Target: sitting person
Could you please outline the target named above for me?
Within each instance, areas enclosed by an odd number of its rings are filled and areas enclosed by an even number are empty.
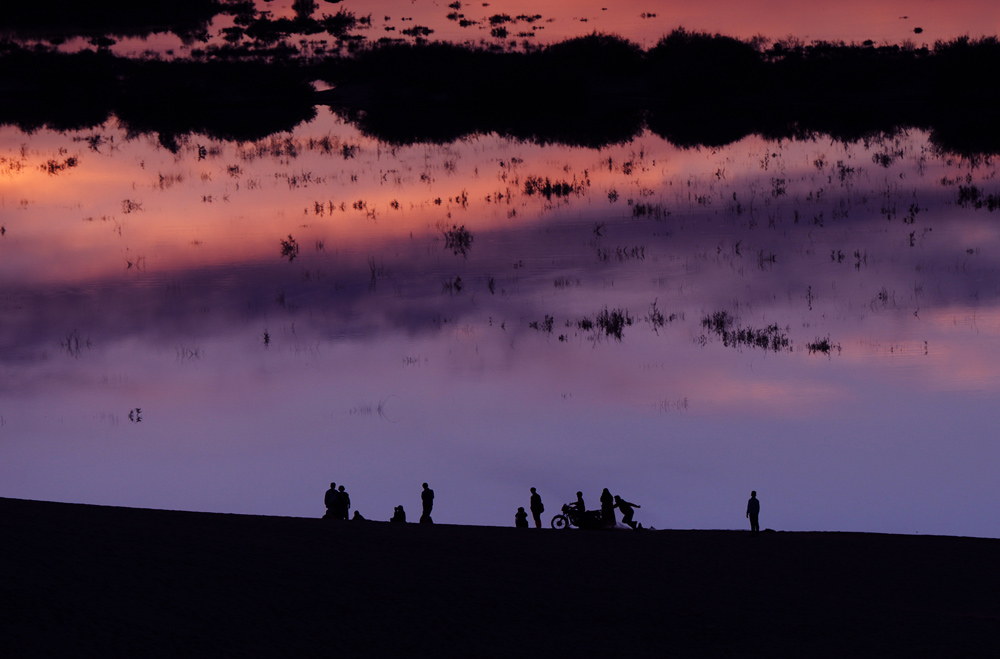
[[[394,513],[390,521],[396,523],[396,522],[401,523],[406,522],[406,517],[405,512],[402,505],[399,505],[394,508]]]
[[[519,507],[515,515],[515,526],[518,528],[528,528],[528,515],[524,508],[525,507]]]

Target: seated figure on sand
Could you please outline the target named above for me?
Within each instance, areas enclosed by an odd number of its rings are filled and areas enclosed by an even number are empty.
[[[519,507],[515,515],[515,526],[518,528],[528,528],[528,515],[524,508],[525,507]]]
[[[389,522],[402,523],[406,522],[406,516],[402,504],[395,507],[393,515]]]

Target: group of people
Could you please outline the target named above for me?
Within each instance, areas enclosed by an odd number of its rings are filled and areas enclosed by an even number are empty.
[[[420,523],[429,524],[433,523],[431,516],[434,498],[434,492],[429,487],[428,483],[423,483],[421,492],[422,514],[419,520]],[[397,505],[394,509],[393,515],[389,522],[400,523],[406,522],[406,516],[405,511],[402,505]]]
[[[633,520],[635,509],[642,507],[638,504],[629,502],[617,495],[612,495],[608,489],[604,488],[600,497],[600,511],[587,511],[582,492],[578,492],[576,501],[566,506],[567,511],[574,517],[574,523],[579,526],[602,527],[617,527],[616,509],[622,514],[621,522],[633,529],[643,529],[642,525]],[[343,485],[339,486],[332,482],[325,496],[326,512],[322,518],[327,519],[348,520],[350,511],[350,498]],[[421,494],[422,513],[419,523],[433,524],[431,516],[434,500],[434,493],[427,483],[423,483]],[[541,515],[545,510],[541,498],[535,487],[530,487],[529,509],[536,528],[542,528]],[[760,503],[756,496],[756,491],[752,491],[748,502],[746,515],[750,522],[752,535],[758,535]],[[524,507],[519,507],[515,515],[515,526],[519,528],[529,528],[528,513]],[[389,522],[402,523],[406,522],[406,514],[402,505],[397,505]],[[353,520],[365,519],[355,510]]]
[[[330,519],[347,520],[349,517],[350,505],[350,498],[343,485],[338,488],[335,482],[331,482],[330,488],[326,493],[324,499],[326,510],[323,519]]]
[[[544,512],[544,506],[540,496],[537,492],[535,487],[530,487],[530,495],[529,506],[536,528],[541,528],[541,513]],[[527,513],[523,507],[519,507],[515,517],[515,526],[519,528],[528,528]]]
[[[608,489],[604,488],[600,497],[601,507],[600,511],[587,511],[582,492],[578,492],[576,501],[566,507],[574,519],[575,525],[583,527],[612,527],[617,526],[615,509],[622,513],[622,523],[634,529],[641,529],[642,525],[633,520],[634,508],[642,508],[639,504],[629,502],[617,495],[612,496]],[[529,506],[533,516],[536,528],[541,528],[540,514],[545,510],[536,489],[532,486]],[[527,514],[522,506],[515,515],[515,526],[521,528],[528,528]]]
[[[324,499],[326,510],[323,519],[349,520],[350,499],[343,485],[337,487],[336,483],[331,483],[330,488],[326,493]],[[427,483],[423,483],[421,492],[422,512],[420,523],[433,523],[431,516],[434,498],[434,493]],[[402,505],[397,505],[389,522],[406,522],[406,514]],[[365,519],[356,509],[352,520],[361,520]]]
[[[622,513],[622,523],[636,530],[643,528],[641,524],[634,521],[634,509],[642,507],[638,504],[629,502],[616,495],[612,495],[608,489],[604,487],[600,499],[600,511],[587,511],[582,492],[576,492],[577,500],[565,507],[572,516],[575,524],[582,527],[596,528],[617,526],[615,509]],[[752,491],[747,506],[746,516],[750,521],[752,535],[756,537],[759,533],[759,519],[760,503],[756,496],[756,491]],[[535,487],[530,487],[531,494],[529,506],[536,528],[541,528],[541,514],[545,509]],[[515,514],[515,526],[519,528],[528,528],[528,514],[522,506]]]

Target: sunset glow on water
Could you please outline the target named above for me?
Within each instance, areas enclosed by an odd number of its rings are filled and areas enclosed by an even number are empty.
[[[604,0],[494,0],[490,2],[460,2],[458,10],[445,0],[345,0],[339,3],[318,2],[317,16],[345,11],[371,20],[357,28],[357,33],[374,42],[380,38],[412,40],[416,37],[402,32],[420,26],[431,31],[423,35],[427,40],[482,45],[545,45],[594,32],[620,34],[648,49],[673,29],[719,33],[743,39],[758,37],[774,40],[790,38],[805,41],[899,43],[909,41],[918,46],[967,35],[975,37],[1000,33],[1000,10],[992,0],[964,0],[955,3],[936,0],[845,0],[838,2],[797,2],[793,0],[708,0],[697,2],[674,2],[630,0],[609,3]],[[123,38],[113,50],[125,54],[155,52],[167,56],[184,54],[202,44],[184,41],[172,34],[159,33],[143,38]],[[261,11],[269,11],[274,18],[293,18],[292,0],[257,2]],[[322,34],[292,41],[297,46],[324,43]],[[86,38],[70,39],[63,48],[70,50],[86,47]],[[215,19],[213,28],[232,25],[232,18],[224,16]],[[491,24],[491,17],[507,15],[511,21]],[[503,37],[494,36],[493,29],[499,25],[507,31]]]
[[[318,517],[329,481],[344,484],[365,517],[385,520],[399,503],[415,518],[422,481],[436,489],[436,523],[509,525],[535,485],[553,514],[581,489],[593,508],[603,487],[641,505],[636,519],[656,528],[743,528],[746,497],[758,490],[764,528],[1000,536],[990,504],[1000,493],[994,474],[1000,453],[994,437],[1000,381],[1000,330],[997,211],[963,200],[961,188],[998,194],[996,163],[943,153],[920,131],[846,145],[824,136],[773,142],[753,135],[725,147],[682,149],[648,131],[626,143],[593,149],[523,142],[490,134],[443,144],[391,145],[374,140],[321,105],[313,121],[256,142],[232,143],[190,134],[171,153],[152,135],[128,135],[114,120],[82,131],[0,131],[0,496],[161,508]],[[623,2],[603,11],[600,3],[495,2],[461,9],[468,15],[541,13],[551,41],[593,30],[615,31],[647,46],[678,25],[740,36],[930,41],[980,29],[996,33],[996,13],[988,3],[962,3],[960,12],[937,2],[842,3],[806,12],[807,3],[729,4]],[[436,38],[460,40],[446,3],[364,3],[376,32],[379,14],[434,26]],[[618,313],[619,331],[601,323]],[[331,7],[363,12],[349,0]]]

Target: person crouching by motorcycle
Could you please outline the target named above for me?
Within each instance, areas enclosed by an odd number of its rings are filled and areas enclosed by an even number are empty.
[[[640,505],[628,502],[616,494],[614,497],[614,507],[619,509],[622,514],[622,522],[634,529],[643,527],[632,520],[634,513],[633,508],[641,508]]]

